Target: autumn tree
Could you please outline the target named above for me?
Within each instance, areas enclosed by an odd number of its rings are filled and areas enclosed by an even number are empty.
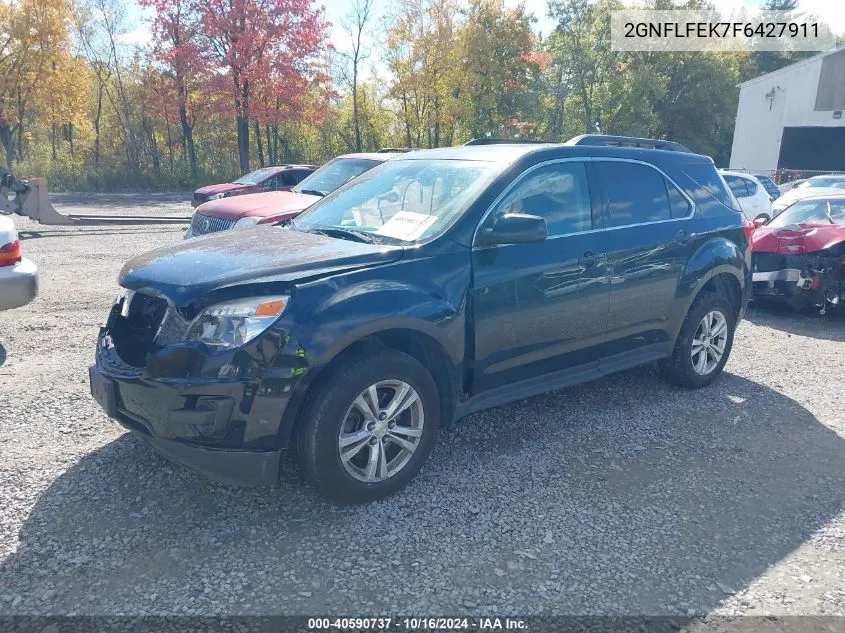
[[[352,68],[342,68],[341,73],[351,90],[353,111],[352,112],[352,129],[354,140],[352,147],[357,152],[362,151],[361,129],[359,111],[359,77],[362,63],[369,57],[371,51],[367,46],[365,40],[365,31],[372,20],[373,8],[373,0],[353,0],[351,10],[344,20],[344,27],[350,39],[350,51],[339,51],[340,55]]]
[[[153,27],[154,45],[154,59],[173,77],[168,86],[174,97],[173,108],[178,115],[183,156],[187,158],[191,177],[195,178],[197,174],[197,157],[194,131],[197,113],[209,102],[206,97],[210,83],[213,79],[207,43],[202,36],[201,15],[198,5],[194,0],[139,0],[140,4],[154,9]]]
[[[307,79],[311,71],[311,64],[324,44],[325,28],[320,9],[316,8],[311,0],[198,0],[199,20],[216,65],[227,72],[236,125],[240,168],[244,173],[250,169],[249,129],[254,97],[258,86],[272,87],[282,100],[288,100],[307,88]]]
[[[460,72],[455,44],[458,14],[458,8],[454,0],[400,0],[393,13],[386,18],[386,62],[392,76],[389,95],[397,101],[405,133],[405,144],[410,147],[438,147],[445,142],[451,144],[456,126],[455,113],[457,77]]]
[[[67,0],[21,0],[0,3],[0,141],[5,149],[7,165],[11,168],[14,158],[23,159],[23,134],[24,116],[31,99],[49,72],[58,56],[67,51],[69,46],[68,29],[71,8]],[[17,140],[17,152],[15,146]]]
[[[533,115],[537,102],[537,94],[532,88],[545,61],[544,56],[536,54],[537,42],[531,27],[533,19],[522,4],[513,9],[506,9],[503,0],[470,0],[466,11],[465,24],[460,28],[458,57],[461,70],[458,87],[463,106],[461,120],[473,137],[487,134],[518,133]]]

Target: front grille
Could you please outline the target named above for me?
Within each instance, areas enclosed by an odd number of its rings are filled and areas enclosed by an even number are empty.
[[[111,337],[117,353],[122,361],[134,367],[143,367],[147,355],[156,351],[155,336],[159,329],[168,307],[167,302],[161,298],[136,292],[132,297],[125,317],[120,317],[116,319],[111,329]]]
[[[211,233],[229,230],[233,228],[236,220],[213,217],[198,213],[194,213],[191,224],[191,234],[195,236],[205,235]]]

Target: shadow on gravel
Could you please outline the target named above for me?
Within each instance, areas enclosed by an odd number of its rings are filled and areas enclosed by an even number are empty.
[[[787,306],[782,306],[774,304],[755,305],[748,307],[745,318],[756,325],[762,325],[783,331],[792,334],[826,340],[841,342],[845,341],[845,306],[828,310],[827,314],[823,316],[819,315],[817,310],[797,311]]]
[[[7,358],[7,353],[5,347],[0,342],[0,367],[2,367],[5,362]]]
[[[802,545],[845,508],[845,442],[798,403],[762,385],[728,374],[710,388],[690,393],[664,385],[651,368],[641,368],[574,389],[558,392],[477,414],[440,433],[436,450],[420,477],[396,497],[363,507],[334,507],[323,502],[292,477],[274,489],[239,489],[216,485],[162,459],[139,440],[128,434],[86,456],[58,477],[38,498],[19,533],[19,548],[0,565],[0,613],[158,613],[415,614],[483,612],[497,614],[565,613],[668,614],[709,611]]]

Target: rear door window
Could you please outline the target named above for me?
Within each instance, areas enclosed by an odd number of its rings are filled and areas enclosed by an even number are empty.
[[[667,182],[661,173],[647,165],[636,163],[609,161],[597,161],[595,164],[608,199],[608,216],[606,220],[606,227],[614,227],[672,219],[672,214],[667,187]],[[690,210],[688,206],[684,214],[683,204],[677,201],[679,215],[688,215]],[[683,198],[678,191],[678,197]]]

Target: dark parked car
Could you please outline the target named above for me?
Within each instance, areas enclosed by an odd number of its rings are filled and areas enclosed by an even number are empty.
[[[90,375],[92,393],[108,414],[171,458],[224,481],[257,484],[276,483],[284,451],[292,447],[310,481],[323,495],[340,502],[364,502],[392,493],[407,484],[429,455],[440,425],[481,410],[656,360],[667,380],[692,389],[710,384],[723,371],[751,284],[751,255],[742,215],[710,159],[679,148],[674,151],[607,146],[618,138],[585,136],[563,144],[465,146],[398,155],[327,195],[291,222],[216,235],[147,253],[126,263],[118,279],[127,294],[115,304],[101,333]]]
[[[232,182],[209,185],[193,191],[192,208],[210,201],[229,197],[269,191],[288,191],[317,169],[315,165],[280,165],[257,169]]]

